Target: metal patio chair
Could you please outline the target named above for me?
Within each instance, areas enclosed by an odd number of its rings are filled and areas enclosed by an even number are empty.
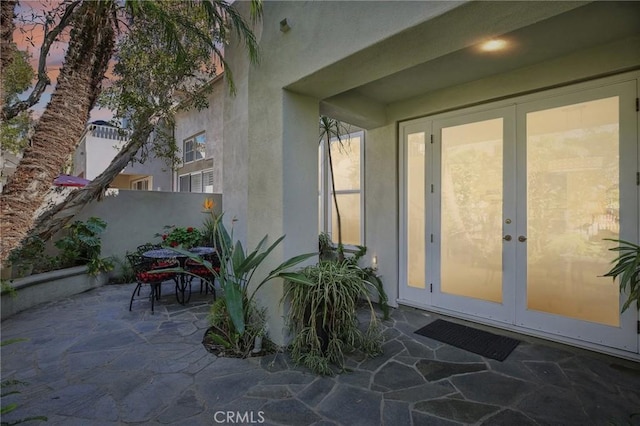
[[[154,314],[155,300],[160,300],[161,294],[161,286],[164,281],[174,280],[175,282],[177,274],[173,272],[167,272],[153,273],[154,270],[178,266],[173,262],[169,260],[166,262],[159,262],[154,259],[145,258],[142,254],[136,253],[132,253],[125,255],[131,266],[136,278],[136,285],[130,299],[129,311],[131,311],[133,302],[136,296],[140,297],[140,293],[143,286],[148,285],[150,289],[149,299],[151,300],[151,309]]]

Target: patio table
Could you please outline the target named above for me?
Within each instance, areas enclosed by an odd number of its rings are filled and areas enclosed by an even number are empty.
[[[148,258],[161,259],[170,259],[174,258],[178,260],[180,266],[184,271],[186,268],[186,262],[189,258],[188,256],[170,248],[164,248],[160,249],[154,249],[145,252],[141,255]],[[179,278],[176,283],[176,298],[179,303],[184,305],[184,304],[189,302],[191,295],[190,280],[187,279],[187,273],[179,273]],[[214,253],[215,249],[211,247],[194,247],[188,250],[190,252],[201,256]],[[186,294],[187,287],[189,288],[188,297]]]

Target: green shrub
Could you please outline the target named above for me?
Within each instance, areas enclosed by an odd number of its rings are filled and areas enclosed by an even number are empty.
[[[288,325],[294,337],[290,345],[291,356],[295,362],[306,366],[318,374],[327,375],[333,374],[332,365],[344,370],[344,353],[359,350],[368,356],[373,356],[381,352],[382,337],[380,325],[369,297],[369,283],[362,279],[361,273],[348,262],[322,261],[318,265],[306,267],[302,272],[309,282],[288,280],[283,298],[289,302]],[[363,330],[359,328],[356,313],[358,302],[361,298],[366,300],[370,313],[370,321]]]
[[[45,254],[45,241],[36,236],[29,236],[19,246],[10,253],[8,260],[12,267],[16,276],[20,277],[27,275],[32,272],[36,273],[49,270],[54,269],[57,262],[55,258]]]
[[[255,316],[261,314],[254,301],[257,291],[268,282],[275,278],[284,278],[292,280],[306,280],[303,276],[297,273],[286,271],[318,253],[310,253],[296,256],[282,263],[272,270],[253,287],[252,279],[259,280],[255,272],[278,244],[283,240],[284,235],[277,239],[267,248],[268,235],[264,237],[258,244],[253,251],[247,252],[240,241],[234,241],[233,230],[229,233],[222,222],[222,215],[214,216],[212,212],[212,217],[215,222],[214,233],[217,238],[215,249],[219,260],[219,267],[214,267],[212,263],[182,248],[174,248],[175,251],[186,256],[191,260],[205,266],[218,282],[224,294],[224,302],[216,302],[212,308],[211,325],[219,330],[213,330],[215,340],[225,341],[221,345],[233,350],[241,356],[247,354],[252,347],[253,341],[251,335],[255,330]],[[168,270],[189,273],[189,271],[173,268]],[[159,269],[154,272],[161,273],[166,270]]]
[[[640,246],[630,242],[621,240],[607,239],[609,241],[618,242],[619,246],[609,249],[618,253],[618,257],[613,261],[614,265],[605,275],[619,280],[619,287],[621,294],[628,290],[628,296],[622,308],[622,312],[629,308],[635,301],[636,307],[640,312]]]
[[[177,227],[173,225],[164,226],[165,232],[161,234],[155,234],[162,239],[162,245],[170,247],[181,247],[187,249],[198,246],[201,244],[203,237],[202,233],[197,228],[191,227]]]
[[[54,244],[61,252],[58,257],[59,260],[58,265],[63,268],[87,264],[89,274],[95,275],[100,272],[105,272],[113,269],[113,262],[109,259],[100,257],[101,251],[101,241],[100,236],[106,228],[107,224],[102,219],[95,217],[90,217],[86,222],[80,221],[75,221],[64,228],[69,232],[66,236],[55,242]]]

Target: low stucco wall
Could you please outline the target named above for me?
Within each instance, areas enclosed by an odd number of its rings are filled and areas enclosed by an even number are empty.
[[[40,304],[65,298],[94,289],[105,284],[108,279],[108,275],[104,273],[94,276],[87,274],[87,266],[79,266],[70,268],[33,275],[11,281],[11,285],[16,290],[16,294],[5,293],[1,294],[1,307],[0,316],[3,320],[19,312]]]
[[[102,237],[102,257],[114,256],[123,260],[126,251],[134,251],[137,246],[146,243],[160,243],[161,239],[154,234],[163,232],[164,226],[169,225],[188,227],[202,228],[204,221],[208,216],[204,211],[203,203],[206,198],[214,199],[214,211],[219,215],[222,211],[222,198],[221,194],[185,193],[150,191],[118,190],[117,195],[106,196],[102,201],[94,201],[82,210],[74,220],[85,220],[93,215],[107,221],[107,227]],[[229,219],[234,213],[230,212]]]
[[[117,194],[107,196],[102,201],[95,201],[86,206],[73,220],[85,220],[92,216],[99,217],[107,222],[105,233],[101,236],[102,246],[102,257],[112,257],[124,261],[126,252],[135,250],[138,245],[151,242],[160,242],[160,238],[154,235],[162,232],[165,225],[190,226],[201,228],[208,214],[204,212],[203,201],[208,198],[214,200],[214,211],[219,215],[222,211],[222,196],[218,194],[184,193],[149,191],[117,190]],[[80,266],[12,280],[11,284],[17,291],[17,295],[2,294],[1,317],[3,319],[23,310],[41,303],[62,299],[97,287],[104,284],[108,281],[109,274],[100,274],[97,278],[86,274],[86,266]],[[54,241],[60,238],[60,234],[51,239]]]

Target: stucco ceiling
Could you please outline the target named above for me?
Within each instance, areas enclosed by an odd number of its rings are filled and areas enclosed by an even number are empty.
[[[640,1],[629,1],[621,2],[599,1],[570,11],[546,20],[500,36],[509,43],[505,51],[493,52],[482,52],[477,45],[453,52],[394,74],[363,85],[352,90],[361,95],[384,104],[388,104],[432,91],[516,69],[564,55],[570,52],[628,37],[640,33]]]
[[[442,89],[500,74],[564,56],[571,53],[640,35],[640,1],[550,2],[479,2],[467,3],[435,19],[404,31],[395,36],[302,79],[287,88],[321,99],[321,113],[368,128],[384,124],[385,108],[391,104]],[[502,51],[481,53],[480,44],[490,38],[501,38],[508,41],[508,47]],[[354,72],[360,64],[371,63],[372,58],[379,58],[380,71]]]

